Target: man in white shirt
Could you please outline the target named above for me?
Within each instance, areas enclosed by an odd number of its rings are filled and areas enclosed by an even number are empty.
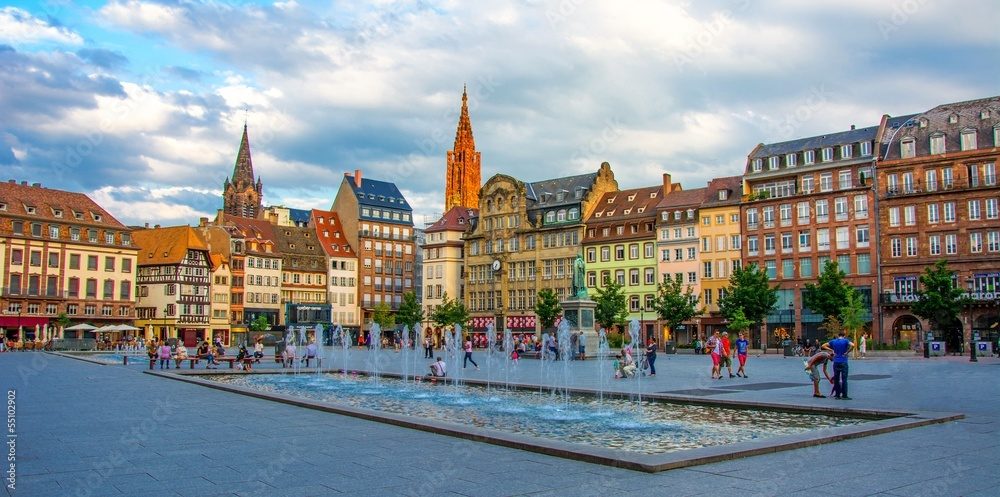
[[[435,362],[430,365],[431,375],[437,377],[442,377],[446,376],[446,365],[441,357],[437,357]]]

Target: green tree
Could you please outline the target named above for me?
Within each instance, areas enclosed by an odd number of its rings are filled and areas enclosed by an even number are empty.
[[[446,292],[443,296],[443,302],[430,314],[430,319],[436,326],[443,327],[451,326],[455,324],[461,324],[464,328],[469,320],[469,312],[464,303],[456,299],[450,299]]]
[[[387,303],[383,302],[374,305],[371,321],[375,323],[384,331],[389,330],[395,327],[395,323],[396,317]]]
[[[866,324],[864,317],[866,310],[860,294],[857,290],[850,288],[847,294],[847,303],[841,310],[840,317],[840,321],[844,330],[853,337],[853,341],[857,344],[859,341],[859,334]],[[855,348],[855,357],[859,354],[858,348]]]
[[[654,301],[654,307],[660,319],[665,321],[672,334],[678,325],[702,313],[704,309],[698,309],[699,297],[695,295],[691,285],[686,285],[686,290],[682,291],[681,278],[672,278],[668,275],[664,275],[663,280],[657,287],[657,295]]]
[[[777,294],[778,285],[770,286],[767,274],[755,264],[750,264],[734,271],[730,277],[726,295],[719,299],[720,312],[728,321],[733,322],[738,315],[736,311],[741,311],[746,319],[753,325],[759,326],[776,305],[778,299]],[[762,346],[766,346],[766,337],[762,338]]]
[[[65,328],[71,325],[72,321],[65,312],[60,312],[57,316],[55,320],[56,324],[61,328]]]
[[[842,309],[848,304],[848,296],[853,289],[844,281],[845,273],[841,271],[837,262],[829,259],[825,264],[816,284],[807,284],[803,293],[803,305],[826,318],[841,316]]]
[[[593,299],[597,304],[594,311],[595,320],[598,324],[606,329],[611,329],[615,324],[624,329],[624,325],[628,318],[628,311],[627,298],[624,291],[623,286],[610,279],[605,281],[604,288],[597,288],[597,294]]]
[[[728,320],[727,329],[732,332],[737,333],[746,331],[755,324],[748,319],[747,318],[742,309],[738,308],[733,311],[733,316]]]
[[[537,298],[534,310],[543,330],[551,328],[554,324],[557,317],[563,312],[555,292],[550,288],[545,288],[538,292]]]
[[[403,294],[401,303],[396,315],[396,319],[399,323],[408,327],[411,332],[416,330],[418,326],[424,319],[424,312],[421,305],[417,300],[415,292],[411,291]]]
[[[948,268],[946,260],[941,259],[932,266],[925,268],[924,272],[920,277],[920,288],[916,291],[918,300],[911,305],[911,309],[916,315],[929,321],[933,327],[944,332],[950,347],[956,347],[961,343],[962,335],[961,323],[959,317],[966,303],[965,291],[953,283],[953,271]]]
[[[249,323],[249,329],[254,332],[260,332],[267,331],[270,327],[270,323],[267,317],[263,315],[257,315],[259,316]]]

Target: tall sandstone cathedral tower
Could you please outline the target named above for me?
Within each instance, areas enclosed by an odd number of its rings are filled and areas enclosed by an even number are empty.
[[[463,88],[461,113],[459,118],[453,150],[447,152],[446,187],[445,212],[449,211],[456,206],[478,209],[481,184],[481,153],[476,151],[472,128],[468,110],[468,101],[467,90]]]
[[[261,214],[262,196],[262,183],[258,176],[255,183],[248,138],[247,127],[245,123],[241,142],[232,176],[232,181],[227,177],[224,186],[223,196],[224,204],[223,209],[226,215],[247,218],[256,218]]]

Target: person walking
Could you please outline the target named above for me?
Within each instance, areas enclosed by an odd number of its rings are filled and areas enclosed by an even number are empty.
[[[721,339],[721,346],[722,354],[721,352],[720,378],[721,376],[721,366],[723,365],[727,368],[730,379],[735,377],[732,370],[731,349],[731,344],[728,336],[728,332],[723,332]]]
[[[650,370],[649,376],[656,376],[655,363],[657,355],[658,344],[655,338],[651,337],[648,342],[645,351],[647,363]]]
[[[852,400],[848,395],[848,377],[849,373],[848,360],[849,353],[854,349],[855,344],[846,338],[845,332],[842,331],[838,333],[838,337],[822,345],[822,349],[833,353],[833,369],[834,373],[833,380],[833,392],[834,398],[845,400]]]
[[[738,338],[735,343],[735,349],[739,363],[739,367],[735,375],[745,378],[748,378],[745,371],[745,366],[747,359],[749,343],[742,331],[738,333]]]
[[[832,384],[833,380],[829,375],[827,369],[827,364],[832,357],[829,352],[821,350],[804,362],[804,366],[806,373],[812,381],[814,388],[813,397],[820,398],[825,398],[826,396],[821,394],[819,387],[820,378],[819,367],[822,366],[823,374]]]
[[[860,358],[866,358],[867,342],[867,333],[863,333],[860,339],[859,348]]]
[[[164,340],[159,348],[159,363],[160,369],[169,369],[169,365],[172,355],[172,351],[170,345]]]
[[[472,340],[466,339],[464,346],[464,352],[463,369],[466,368],[468,362],[472,362],[472,363],[476,368],[476,370],[479,370],[478,364],[472,359]]]
[[[569,360],[576,360],[576,353],[578,340],[578,336],[576,332],[571,334],[570,339],[569,356],[570,354]]]
[[[720,368],[722,349],[722,343],[717,329],[707,341],[706,349],[710,355],[713,364],[711,374],[713,379],[721,379],[721,366]]]

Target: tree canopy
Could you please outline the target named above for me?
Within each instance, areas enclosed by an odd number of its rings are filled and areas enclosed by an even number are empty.
[[[450,299],[446,292],[443,296],[443,301],[441,305],[434,309],[430,316],[430,320],[437,326],[444,327],[458,324],[464,327],[469,320],[469,312],[463,302],[457,299]]]
[[[932,266],[927,267],[920,277],[920,287],[917,291],[918,300],[911,305],[911,309],[916,315],[929,321],[934,327],[944,331],[954,331],[956,324],[960,323],[959,317],[966,302],[965,292],[953,282],[953,271],[948,268],[947,261],[941,259]]]
[[[374,305],[372,316],[372,322],[378,324],[381,330],[385,331],[395,327],[395,316],[390,307],[387,303],[383,302]]]
[[[698,308],[699,297],[695,295],[691,285],[686,285],[686,290],[682,291],[682,284],[680,279],[664,275],[662,281],[657,287],[657,295],[653,305],[660,319],[665,321],[672,334],[678,325],[703,312],[703,310]]]
[[[848,303],[848,296],[854,289],[845,282],[845,273],[841,271],[836,261],[830,260],[825,263],[822,271],[818,277],[816,284],[806,284],[803,293],[803,305],[826,318],[841,316],[842,310]]]
[[[610,329],[615,325],[623,326],[628,318],[628,309],[627,298],[624,292],[623,286],[612,280],[607,280],[603,288],[597,288],[597,294],[593,299],[596,303],[595,312],[595,320],[598,324],[606,329]]]
[[[415,292],[411,291],[403,294],[402,301],[396,315],[396,320],[401,324],[405,325],[411,330],[415,330],[424,319],[424,312],[421,305],[417,300]]]
[[[760,324],[777,304],[777,284],[773,288],[769,284],[769,279],[765,271],[761,269],[754,263],[736,270],[731,275],[726,295],[718,300],[721,314],[731,323],[737,315],[737,310],[742,311],[744,317],[754,324]]]
[[[549,288],[545,288],[538,292],[534,311],[541,324],[542,330],[551,328],[554,325],[556,318],[563,312],[555,292]]]

